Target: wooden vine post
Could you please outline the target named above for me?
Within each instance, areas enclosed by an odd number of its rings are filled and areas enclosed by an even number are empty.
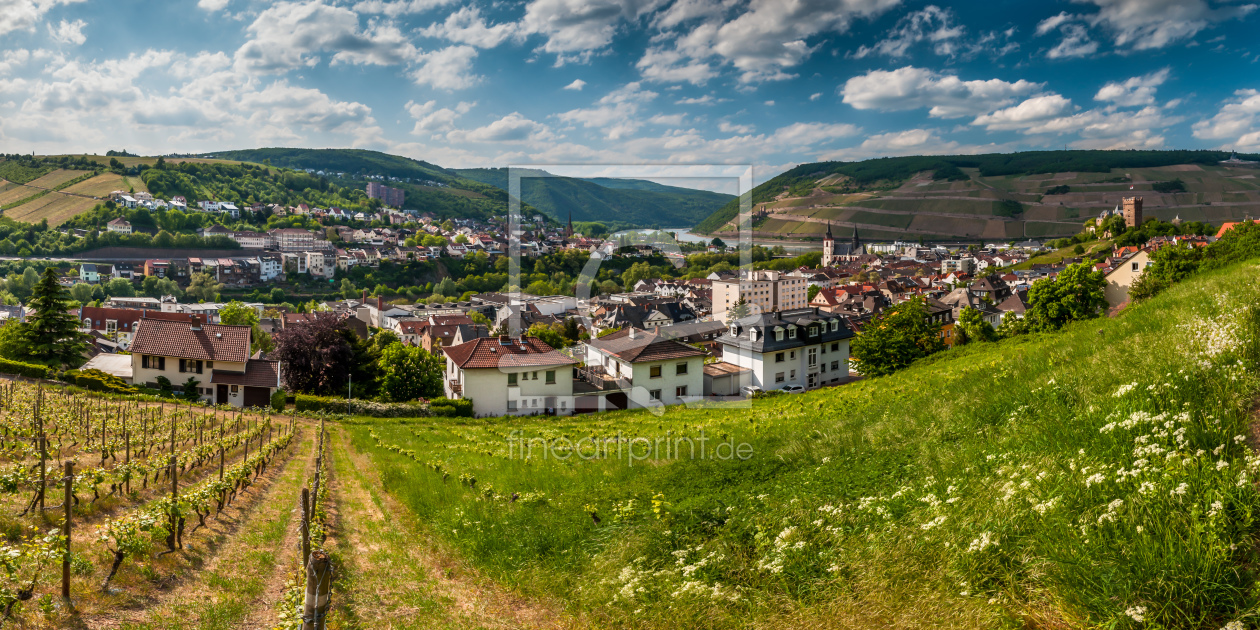
[[[62,566],[62,595],[63,599],[69,600],[70,596],[71,564],[71,526],[73,482],[74,478],[73,471],[74,462],[65,461],[65,474],[64,521],[62,534],[65,538],[65,548]]]
[[[328,554],[323,550],[314,550],[306,567],[306,589],[303,614],[303,630],[324,630],[326,617],[331,602],[330,593],[332,566]]]
[[[171,506],[170,523],[171,527],[170,531],[171,541],[174,542],[178,539],[178,519],[176,515],[178,509],[177,505],[178,489],[178,472],[176,450],[176,438],[177,418],[172,415],[170,449],[171,489],[171,494],[172,502]]]
[[[309,527],[311,515],[310,510],[310,493],[309,489],[304,487],[301,492],[302,512],[301,530],[302,542],[302,567],[308,565],[310,554],[310,544]]]

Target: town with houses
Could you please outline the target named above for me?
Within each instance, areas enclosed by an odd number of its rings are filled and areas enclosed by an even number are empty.
[[[703,278],[652,278],[639,280],[623,292],[590,296],[485,293],[446,303],[392,303],[379,296],[323,302],[315,313],[286,312],[254,302],[264,332],[272,333],[322,317],[337,317],[364,339],[381,330],[393,331],[404,344],[420,347],[445,359],[444,393],[451,398],[472,398],[476,415],[569,413],[677,404],[777,390],[797,392],[846,383],[860,376],[849,368],[849,342],[869,322],[894,304],[921,298],[946,347],[954,344],[953,327],[965,309],[974,309],[992,326],[1025,316],[1030,286],[1086,259],[1068,257],[1052,263],[1020,265],[1048,248],[1035,241],[948,247],[905,243],[863,243],[855,227],[849,235],[828,225],[819,266],[784,270],[758,269],[715,272]],[[326,232],[286,227],[264,232],[231,231],[217,224],[199,231],[202,236],[223,236],[242,248],[222,257],[153,258],[139,262],[84,262],[63,277],[62,284],[102,284],[118,277],[137,283],[152,275],[185,286],[195,274],[209,274],[226,288],[261,287],[282,281],[291,273],[330,280],[351,267],[463,257],[478,251],[492,261],[509,253],[506,221],[448,220],[390,208],[371,215],[302,206],[264,208],[274,215],[340,219],[379,227],[333,226]],[[242,358],[237,338],[228,359],[217,353],[222,343],[172,342],[180,336],[205,336],[223,304],[186,303],[167,297],[111,297],[98,306],[81,306],[75,314],[95,343],[89,368],[97,368],[136,384],[150,384],[156,366],[178,367],[189,361],[232,367],[230,376],[214,376],[202,393],[206,401],[249,406],[283,387],[283,367],[260,356]],[[521,222],[520,252],[526,259],[568,250],[607,256],[641,257],[661,252],[649,245],[624,246],[605,238],[587,238],[538,214]],[[1155,249],[1176,244],[1201,247],[1215,239],[1210,236],[1155,237],[1143,246],[1123,247],[1090,264],[1107,275],[1106,298],[1111,308],[1121,307]],[[573,325],[585,340],[568,348],[554,348],[526,333],[535,326]],[[1142,224],[1142,197],[1128,197],[1112,212],[1104,212],[1087,230],[1116,213],[1129,228]],[[183,199],[162,200],[119,192],[113,198],[123,207],[188,207]],[[201,201],[194,209],[237,217],[242,209],[229,202]],[[401,207],[403,191],[369,182],[369,194]],[[127,234],[133,226],[118,217],[106,229]],[[708,252],[736,251],[716,242],[703,248]],[[161,348],[197,348],[188,357]]]

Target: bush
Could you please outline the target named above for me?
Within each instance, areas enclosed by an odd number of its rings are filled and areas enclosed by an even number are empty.
[[[1175,180],[1156,182],[1151,186],[1156,192],[1165,193],[1185,192],[1186,190],[1184,183],[1179,179],[1173,179]]]
[[[348,405],[350,415],[363,415],[375,417],[420,417],[430,415],[427,406],[419,403],[387,403],[358,399],[352,399],[348,402],[343,398],[297,394],[295,398],[295,411],[302,412],[346,413]]]
[[[49,378],[50,373],[50,369],[46,366],[15,361],[4,359],[0,359],[0,373],[11,374],[33,378],[39,378],[44,379]]]
[[[1070,186],[1066,185],[1057,185],[1047,189],[1045,193],[1047,195],[1059,195],[1066,194],[1071,192]]]
[[[87,390],[99,392],[110,392],[124,394],[135,394],[139,391],[119,377],[96,369],[70,370],[63,374],[62,380]]]
[[[473,417],[473,404],[471,399],[452,399],[441,397],[429,401],[429,411],[430,415],[438,417]]]
[[[285,391],[281,389],[277,389],[271,397],[270,404],[274,412],[283,412],[285,408],[287,400],[287,395]]]

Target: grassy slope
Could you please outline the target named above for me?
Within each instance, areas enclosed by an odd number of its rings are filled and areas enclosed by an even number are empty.
[[[567,221],[570,212],[576,221],[605,221],[616,220],[641,225],[657,225],[663,227],[678,227],[691,226],[735,197],[724,194],[634,181],[612,184],[618,181],[601,178],[594,180],[571,178],[522,178],[522,199],[558,221]],[[503,189],[507,188],[507,169],[461,169],[456,172],[462,176]]]
[[[310,169],[343,172],[350,174],[368,174],[385,175],[403,178],[419,178],[448,183],[457,178],[448,170],[426,162],[375,151],[352,149],[262,148],[216,152],[216,157],[233,160],[261,163],[268,161],[274,166],[298,169]]]
[[[1012,625],[1139,627],[1125,611],[1143,605],[1148,626],[1218,628],[1259,603],[1254,585],[1254,513],[1260,506],[1252,483],[1260,464],[1235,437],[1247,434],[1248,409],[1259,388],[1255,316],[1256,265],[1247,263],[1197,279],[1111,319],[1082,322],[1061,333],[953,350],[894,376],[806,394],[757,402],[751,410],[669,409],[662,418],[641,411],[576,418],[452,421],[378,421],[376,426],[350,427],[356,446],[372,454],[384,484],[434,533],[458,547],[489,574],[524,590],[566,597],[586,615],[610,625],[644,627],[988,627]],[[696,436],[700,430],[753,447],[749,461],[636,462],[613,459],[509,459],[505,440],[512,430],[551,438]],[[375,445],[373,430],[387,443],[414,450],[415,460]]]

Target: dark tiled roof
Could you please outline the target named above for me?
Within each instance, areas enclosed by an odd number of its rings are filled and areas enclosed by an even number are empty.
[[[203,324],[200,330],[192,331],[190,323],[148,319],[142,319],[130,348],[131,353],[216,361],[246,362],[250,355],[250,326],[232,326],[212,324]]]
[[[465,369],[474,368],[507,368],[533,366],[577,364],[574,360],[556,351],[536,337],[513,338],[501,337],[488,337],[476,339],[460,345],[443,348],[443,352],[458,366]]]
[[[677,340],[642,331],[635,331],[635,339],[629,336],[631,329],[627,328],[591,341],[587,343],[592,347],[631,363],[667,360],[707,355],[707,353]]]
[[[157,310],[146,310],[129,308],[89,307],[85,306],[80,308],[78,320],[91,319],[91,329],[104,330],[106,327],[106,320],[116,320],[118,330],[122,332],[133,332],[132,325],[142,319],[149,319],[191,323],[192,315],[184,313],[164,312]]]
[[[246,364],[246,371],[242,373],[233,373],[214,370],[211,380],[211,384],[222,384],[274,388],[279,387],[279,362],[257,359],[251,359]]]

